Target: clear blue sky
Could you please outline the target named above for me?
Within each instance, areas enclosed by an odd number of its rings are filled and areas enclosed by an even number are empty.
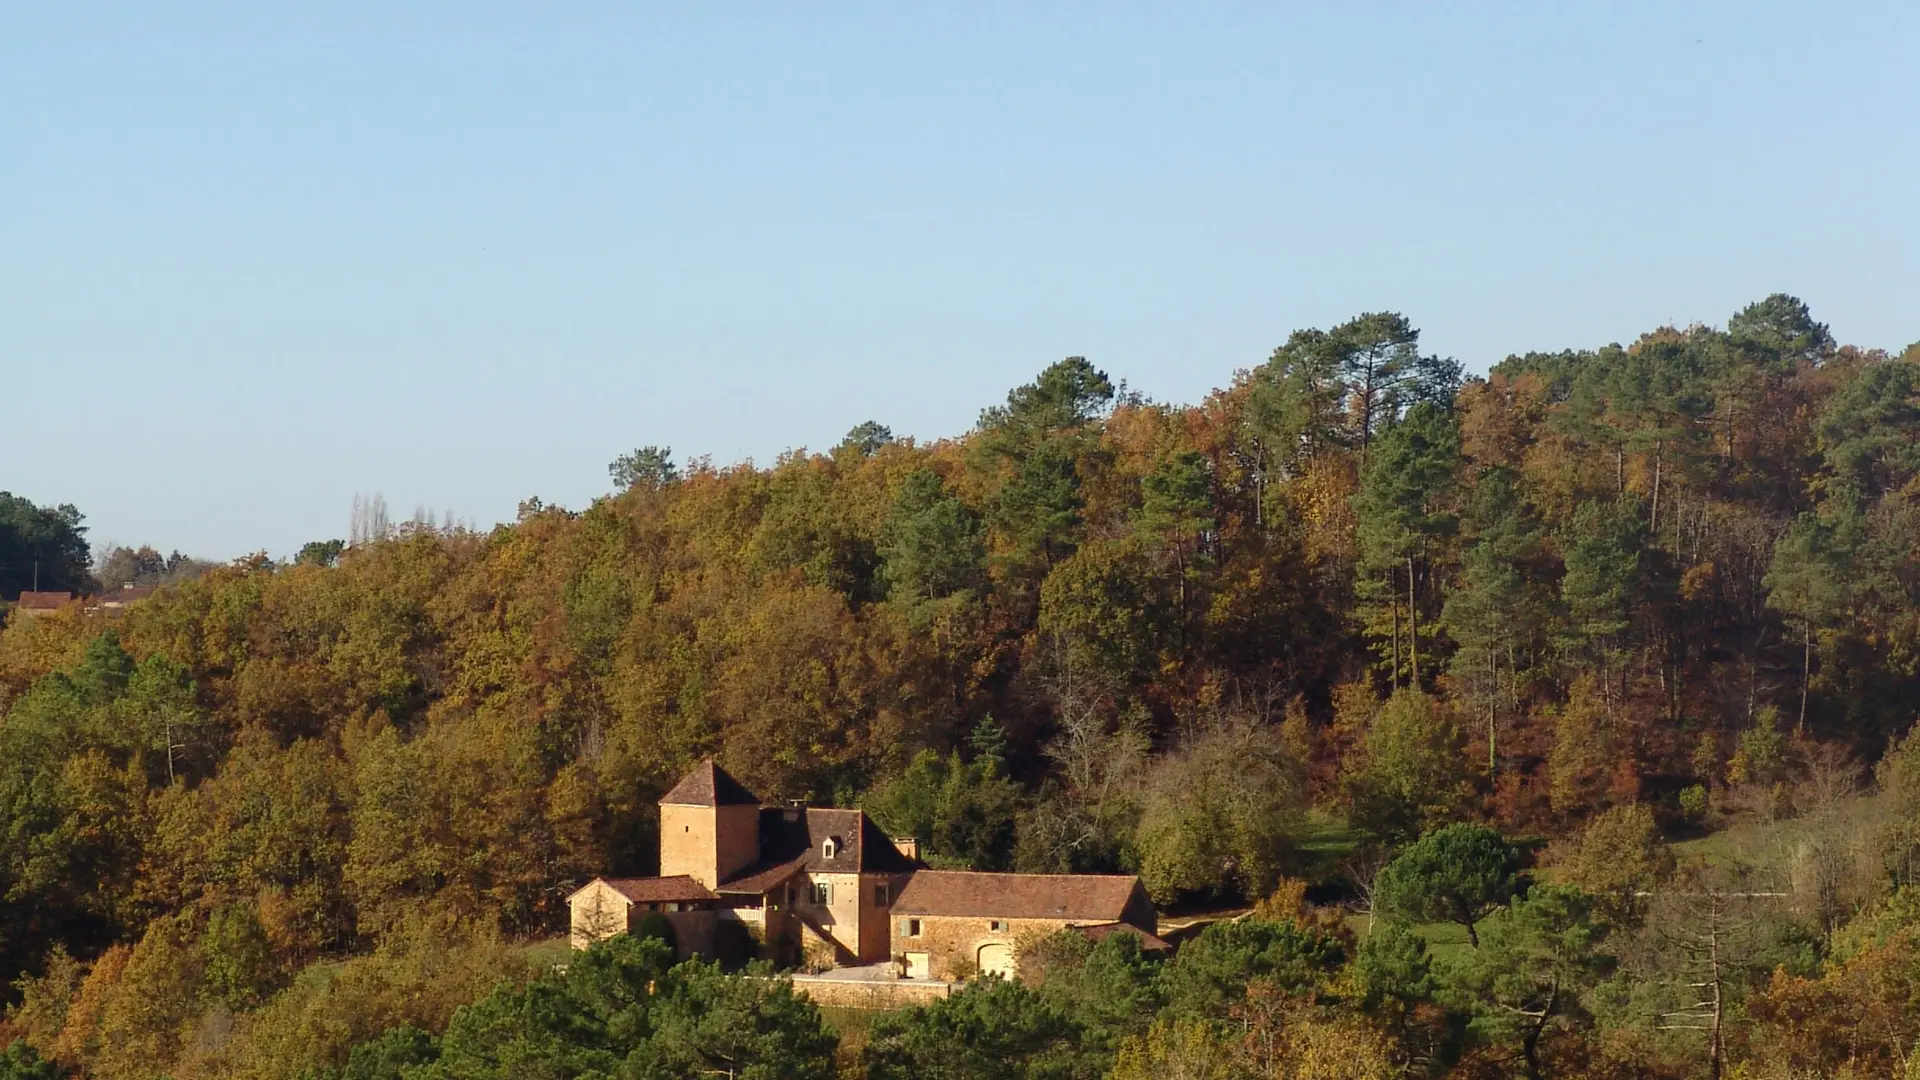
[[[1079,353],[1159,400],[1194,401],[1264,357],[1291,329],[1396,308],[1476,372],[1513,351],[1603,344],[1667,322],[1715,322],[1772,290],[1800,294],[1845,342],[1899,349],[1920,335],[1920,4],[1719,3],[1123,4],[488,4],[0,3],[0,489],[83,508],[93,537],[222,557],[345,534],[352,495],[381,491],[400,515],[423,503],[489,525],[530,494],[577,507],[607,489],[606,462],[643,442],[725,462],[830,444],[869,417],[921,438],[953,435],[1048,362]]]

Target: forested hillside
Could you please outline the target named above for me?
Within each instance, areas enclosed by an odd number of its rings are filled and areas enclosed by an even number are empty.
[[[1826,1050],[1817,1024],[1877,1008],[1886,1023],[1795,1075],[1903,1076],[1920,1027],[1911,894],[1920,766],[1889,752],[1920,716],[1920,355],[1841,346],[1793,297],[1771,296],[1714,327],[1654,328],[1632,344],[1517,356],[1470,380],[1393,313],[1302,331],[1196,406],[1151,403],[1079,357],[1048,366],[960,438],[920,444],[865,423],[829,452],[792,452],[770,467],[685,465],[648,446],[613,464],[619,492],[577,511],[526,501],[516,522],[485,533],[410,526],[281,566],[256,557],[165,588],[109,624],[71,612],[11,622],[0,646],[0,955],[5,1043],[98,1077],[298,1076],[397,1026],[432,1044],[460,1006],[532,977],[521,942],[558,934],[567,893],[593,873],[652,871],[655,798],[706,754],[764,796],[862,805],[946,866],[1138,872],[1162,906],[1267,902],[1260,915],[1154,976],[1055,956],[1041,989],[998,988],[971,1023],[1008,1008],[1093,1055],[1032,1076],[1171,1076],[1179,1055],[1253,1069],[1224,1032],[1258,1030],[1377,1050],[1381,1072],[1191,1072],[1178,1075],[1702,1075],[1736,1059],[1752,1070],[1797,1068]],[[1715,1014],[1648,988],[1695,984],[1702,901],[1660,921],[1663,896],[1736,897],[1783,897],[1739,924],[1754,939]],[[850,1067],[907,1077],[943,1022],[918,1015],[880,1026]],[[1730,838],[1794,821],[1834,865],[1746,852]],[[1491,868],[1459,903],[1425,911],[1435,875],[1480,859]],[[1462,914],[1464,959],[1439,957],[1411,929]],[[1369,933],[1329,914],[1334,904],[1386,921]],[[1116,993],[1136,1012],[1089,1020]]]

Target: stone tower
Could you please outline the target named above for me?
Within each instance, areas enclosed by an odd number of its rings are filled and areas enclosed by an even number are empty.
[[[709,759],[699,764],[660,799],[660,876],[688,875],[711,890],[757,860],[760,853],[759,822],[761,801]]]

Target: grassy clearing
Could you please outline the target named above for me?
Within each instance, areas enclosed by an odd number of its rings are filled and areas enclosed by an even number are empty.
[[[1311,884],[1339,882],[1342,862],[1351,857],[1359,845],[1359,839],[1343,818],[1314,809],[1307,814],[1296,851],[1300,861],[1300,875]]]
[[[1409,927],[1415,934],[1425,940],[1433,957],[1444,962],[1453,960],[1467,953],[1472,947],[1465,928],[1457,923],[1419,923]],[[1355,914],[1347,917],[1344,924],[1357,942],[1364,940],[1370,931],[1369,917],[1363,914]]]
[[[1871,833],[1885,817],[1880,795],[1868,793],[1842,799],[1823,809],[1802,816],[1769,821],[1745,820],[1709,834],[1672,844],[1673,853],[1681,866],[1697,864],[1720,869],[1742,866],[1762,870],[1776,870],[1787,864],[1800,844],[1830,843],[1835,836],[1862,836]]]
[[[522,948],[522,953],[529,963],[537,965],[542,969],[565,963],[572,952],[569,938],[563,936],[526,943]]]

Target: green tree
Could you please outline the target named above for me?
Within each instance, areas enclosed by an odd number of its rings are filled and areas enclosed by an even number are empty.
[[[13,1040],[0,1054],[0,1080],[58,1080],[59,1072],[53,1063],[45,1061],[23,1040]]]
[[[278,959],[253,907],[246,904],[231,904],[217,908],[210,913],[198,944],[206,989],[211,996],[237,1011],[256,1006],[278,986],[281,974]]]
[[[1496,771],[1498,756],[1497,730],[1502,708],[1518,712],[1520,679],[1533,667],[1548,614],[1541,581],[1543,528],[1509,469],[1494,467],[1479,473],[1468,496],[1465,523],[1469,543],[1462,555],[1458,586],[1445,599],[1442,619],[1448,634],[1458,645],[1448,667],[1460,690],[1460,696],[1485,718],[1487,734],[1487,766],[1490,777]]]
[[[1346,777],[1354,824],[1381,841],[1391,843],[1412,838],[1456,815],[1465,795],[1464,759],[1459,747],[1459,734],[1438,700],[1420,691],[1402,687],[1372,717],[1364,736],[1363,754],[1355,755],[1358,765],[1349,765]]]
[[[1033,382],[1010,391],[1005,405],[984,409],[978,425],[1000,452],[1017,451],[1023,443],[1028,447],[1050,434],[1078,429],[1097,418],[1114,399],[1115,389],[1108,376],[1082,357],[1070,357],[1046,368]]]
[[[1399,313],[1365,313],[1334,329],[1330,334],[1339,352],[1341,374],[1345,383],[1351,437],[1365,458],[1377,433],[1398,419],[1410,386],[1419,371],[1418,331]]]
[[[842,440],[841,446],[862,457],[870,457],[882,448],[895,442],[895,435],[888,426],[869,420],[854,426]]]
[[[1050,568],[1071,553],[1079,540],[1084,506],[1082,459],[1094,449],[1087,429],[1112,403],[1116,391],[1107,376],[1081,357],[1072,357],[1046,368],[1034,382],[1010,391],[1006,404],[982,411],[977,444],[987,461],[1010,468],[992,501],[992,522],[1007,544],[1012,565],[1025,574]]]
[[[968,764],[956,752],[944,758],[932,751],[922,751],[897,780],[876,788],[865,801],[865,808],[889,834],[914,836],[921,841],[923,854],[934,864],[977,870],[1003,870],[1010,864],[1014,843],[1016,817],[1021,798],[1020,786],[1001,774],[998,758],[980,757]]]
[[[1094,942],[1084,933],[1066,929],[1023,947],[1019,958],[1022,981],[1033,986],[1082,1031],[1083,1045],[1095,1065],[1105,1068],[1125,1037],[1146,1024],[1160,1005],[1155,983],[1162,961],[1142,952],[1139,937],[1125,933],[1109,934]]]
[[[1013,473],[1002,487],[993,508],[994,521],[1010,543],[1016,563],[1050,568],[1071,554],[1080,539],[1084,502],[1077,462],[1070,445],[1056,440],[1043,443],[1016,460]]]
[[[1232,721],[1202,732],[1153,766],[1145,780],[1141,816],[1134,840],[1142,883],[1157,903],[1167,904],[1185,895],[1235,894],[1251,900],[1265,896],[1274,887],[1301,826],[1307,802],[1304,765],[1294,759],[1272,728]]]
[[[187,667],[157,653],[140,661],[126,677],[125,692],[116,704],[116,714],[130,732],[139,732],[141,749],[152,754],[166,783],[171,783],[210,756],[207,741],[210,720],[197,701],[197,687]]]
[[[1262,980],[1290,993],[1304,994],[1329,982],[1347,959],[1341,941],[1320,929],[1305,927],[1296,922],[1277,922],[1246,918],[1209,924],[1201,934],[1187,942],[1158,972],[1156,991],[1165,1003],[1163,1015],[1226,1021],[1235,1007],[1245,1001],[1251,983]]]
[[[831,1080],[834,1039],[823,1027],[817,1008],[765,971],[746,976],[724,974],[716,965],[695,961],[673,965],[671,948],[657,939],[619,935],[574,955],[564,972],[549,973],[522,989],[507,984],[454,1014],[435,1062],[408,1074],[421,1080],[508,1080],[621,1075],[643,1080],[669,1080],[698,1075],[730,1075],[746,1080]]]
[[[1693,339],[1660,339],[1645,341],[1621,356],[1608,373],[1607,406],[1610,421],[1621,430],[1623,449],[1645,454],[1650,460],[1651,474],[1647,529],[1658,536],[1663,499],[1674,461],[1687,465],[1706,430],[1701,421],[1712,407],[1700,350]]]
[[[973,982],[958,993],[925,1006],[879,1016],[873,1024],[861,1059],[867,1080],[1059,1080],[1091,1074],[1082,1067],[1081,1031],[1038,991],[1019,983],[990,978]]]
[[[1885,492],[1898,490],[1920,472],[1920,360],[1903,358],[1867,360],[1849,375],[1827,402],[1815,427],[1816,439],[1830,483],[1846,483],[1869,501]]]
[[[1345,436],[1341,411],[1345,387],[1341,380],[1339,347],[1327,333],[1317,330],[1294,331],[1285,344],[1275,349],[1269,361],[1249,373],[1244,423],[1246,438],[1253,451],[1256,484],[1255,510],[1263,524],[1268,491],[1273,483],[1291,478],[1299,460],[1342,446]]]
[[[1606,700],[1610,710],[1617,704],[1617,679],[1624,674],[1623,656],[1631,640],[1633,603],[1642,582],[1641,563],[1646,536],[1638,499],[1630,495],[1609,502],[1591,501],[1580,504],[1562,535],[1562,556],[1566,568],[1560,594],[1567,614],[1561,637],[1561,645],[1571,656],[1593,662],[1602,674],[1602,685],[1610,688]]]
[[[1432,404],[1420,404],[1410,410],[1403,421],[1387,428],[1366,460],[1354,504],[1360,559],[1356,567],[1356,591],[1376,605],[1369,632],[1389,639],[1382,658],[1388,661],[1391,680],[1398,683],[1402,669],[1401,616],[1404,611],[1407,685],[1420,688],[1419,620],[1432,592],[1431,558],[1439,541],[1452,533],[1457,521],[1446,498],[1461,465],[1458,428],[1450,413]]]
[[[609,464],[609,473],[618,492],[634,489],[659,490],[679,480],[679,471],[672,459],[670,447],[648,445],[617,457]]]
[[[651,1035],[628,1056],[623,1074],[638,1080],[679,1080],[684,1077],[723,1076],[746,1080],[833,1080],[838,1075],[833,1062],[838,1039],[825,1027],[818,1009],[787,982],[760,974],[745,976],[726,974],[716,965],[693,962],[674,967],[665,986],[656,986]]]
[[[386,1030],[376,1038],[353,1047],[344,1066],[333,1080],[406,1080],[416,1068],[433,1064],[439,1057],[438,1042],[433,1036],[410,1025],[403,1024]]]
[[[1799,364],[1817,364],[1831,356],[1836,345],[1827,325],[1814,320],[1807,305],[1798,298],[1782,293],[1775,293],[1742,309],[1728,319],[1727,334],[1739,343],[1760,349],[1777,362],[1790,367]]]
[[[1178,593],[1177,610],[1180,626],[1186,626],[1191,606],[1190,595],[1205,559],[1204,542],[1215,527],[1210,475],[1206,458],[1196,451],[1184,450],[1162,456],[1142,481],[1142,504],[1134,516],[1136,532],[1172,562]]]
[[[1592,898],[1575,887],[1536,884],[1524,898],[1486,920],[1484,942],[1448,972],[1453,991],[1474,1016],[1472,1031],[1494,1043],[1517,1043],[1527,1077],[1537,1080],[1545,1075],[1539,1048],[1543,1037],[1553,1029],[1569,1029],[1588,1021],[1584,997],[1612,967],[1613,958],[1601,951],[1609,927],[1595,915]]]
[[[0,490],[0,599],[13,600],[22,590],[63,591],[84,591],[87,587],[91,554],[86,540],[82,514],[74,506],[40,507],[25,499]]]
[[[1857,490],[1844,485],[1830,494],[1817,511],[1800,514],[1776,543],[1763,583],[1768,591],[1767,605],[1791,616],[1799,623],[1801,642],[1801,667],[1798,730],[1805,730],[1818,632],[1836,628],[1850,616],[1868,530]]]
[[[296,565],[310,565],[324,567],[335,566],[346,547],[345,541],[341,539],[330,539],[321,541],[312,541],[302,546],[294,561]]]
[[[881,576],[887,586],[889,597],[911,606],[960,594],[969,595],[983,583],[984,554],[978,518],[960,499],[949,492],[938,475],[924,468],[905,477],[884,525],[877,550],[882,561]]]
[[[1376,907],[1390,916],[1419,922],[1447,920],[1462,925],[1475,948],[1481,943],[1475,926],[1491,911],[1506,903],[1518,889],[1519,856],[1517,850],[1492,829],[1469,823],[1457,823],[1432,831],[1410,846],[1383,869],[1373,888]]]

